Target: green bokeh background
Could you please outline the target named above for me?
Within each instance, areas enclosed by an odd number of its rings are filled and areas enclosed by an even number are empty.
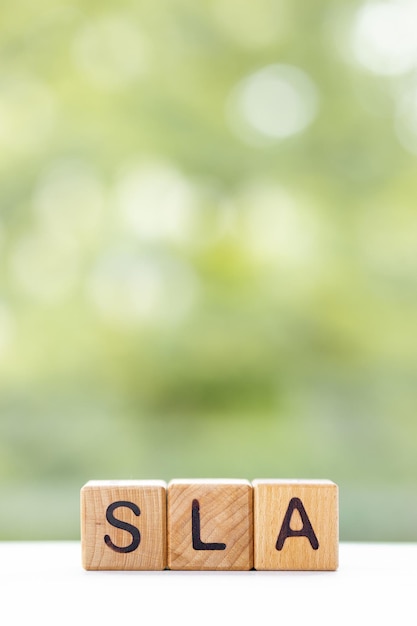
[[[379,71],[363,62],[357,40],[363,1],[239,0],[92,1],[18,0],[3,6],[0,27],[0,494],[0,539],[79,538],[79,489],[88,479],[211,477],[281,477],[329,478],[340,484],[341,540],[417,540],[417,160],[417,107],[414,103],[416,63]],[[244,113],[241,92],[248,80],[270,65],[295,88],[295,113],[312,117],[300,130],[281,137],[258,129],[260,111]],[[262,107],[291,124],[291,107],[267,92]],[[300,71],[317,98],[309,101],[296,81]]]

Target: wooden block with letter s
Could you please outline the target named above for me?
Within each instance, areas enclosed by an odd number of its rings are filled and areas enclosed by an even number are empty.
[[[335,483],[325,480],[297,480],[260,479],[252,481],[254,492],[254,565],[256,570],[336,570],[338,566],[338,488]]]
[[[250,570],[253,566],[253,492],[250,481],[237,479],[202,479],[198,480],[173,480],[168,485],[168,568],[175,570]]]
[[[81,538],[83,567],[88,570],[163,570],[166,566],[166,482],[156,480],[138,480],[116,481],[100,480],[102,481],[89,481],[81,490]]]

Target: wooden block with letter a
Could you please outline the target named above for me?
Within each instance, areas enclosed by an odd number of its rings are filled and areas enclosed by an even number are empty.
[[[265,480],[252,480],[254,491],[254,565],[256,570],[336,570],[338,566],[338,545],[339,541],[338,518],[338,487],[334,482],[322,480]]]
[[[81,490],[81,528],[82,562],[84,568],[88,570],[163,570],[166,566],[166,483],[162,481],[129,480],[127,481],[89,481]]]
[[[172,480],[168,486],[168,567],[173,570],[250,570],[253,566],[253,492],[251,484],[246,480],[219,479],[201,480]]]

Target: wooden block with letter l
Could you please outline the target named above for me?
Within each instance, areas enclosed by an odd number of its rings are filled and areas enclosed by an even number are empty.
[[[249,481],[234,479],[219,479],[201,480],[172,480],[168,485],[168,568],[174,570],[250,570],[253,566],[253,490]]]
[[[336,570],[338,566],[339,532],[338,507],[338,487],[334,482],[323,480],[259,480],[252,481],[254,492],[254,565],[256,570]]]
[[[166,482],[157,480],[105,481],[89,481],[81,490],[81,528],[82,562],[84,568],[88,570],[163,570],[166,566]]]

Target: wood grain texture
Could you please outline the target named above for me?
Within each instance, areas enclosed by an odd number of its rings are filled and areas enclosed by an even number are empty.
[[[245,480],[225,480],[172,480],[168,486],[168,568],[175,570],[248,570],[253,568],[253,492],[251,484]],[[192,542],[198,534],[202,547],[196,549]],[[193,505],[194,507],[194,521],[199,520],[199,528],[193,530]],[[206,549],[205,547],[214,545],[222,549]]]
[[[338,514],[338,486],[331,481],[311,480],[258,480],[252,481],[254,492],[254,565],[256,570],[337,570],[338,564],[339,525]]]
[[[90,481],[81,490],[81,528],[82,562],[84,568],[88,570],[163,570],[166,566],[166,483],[162,481],[148,481],[133,480],[129,481]],[[106,517],[106,512],[110,513],[110,523]],[[120,522],[121,528],[115,527]],[[122,551],[130,548],[128,552]]]

